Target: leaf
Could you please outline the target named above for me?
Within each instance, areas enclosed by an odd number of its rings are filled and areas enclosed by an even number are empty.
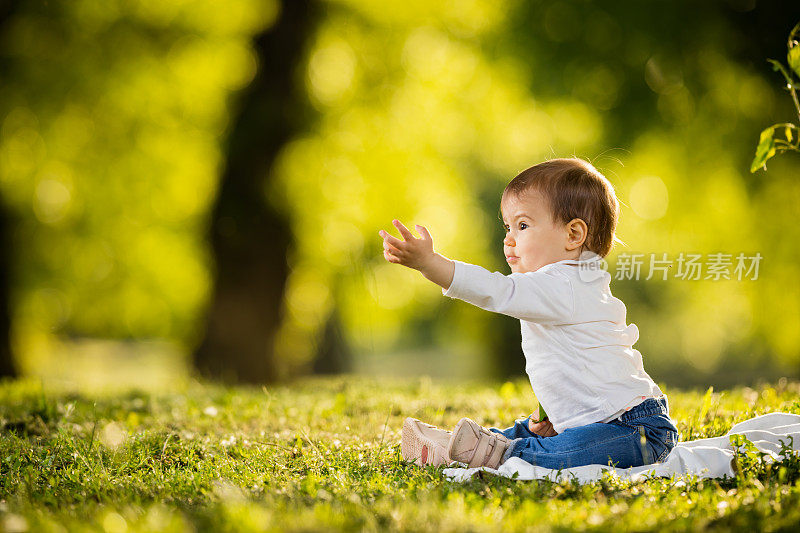
[[[753,173],[757,170],[762,167],[766,169],[765,164],[767,160],[776,154],[774,138],[773,138],[775,126],[770,126],[770,127],[762,131],[760,135],[759,143],[756,149],[756,153],[751,165],[750,171]]]
[[[781,63],[777,61],[772,59],[767,60],[772,66],[774,71],[779,72],[783,75],[787,83],[787,86],[792,86],[793,83],[792,78],[789,72]]]
[[[800,75],[800,45],[795,42],[795,45],[789,49],[787,56],[787,60],[790,67],[799,77]]]

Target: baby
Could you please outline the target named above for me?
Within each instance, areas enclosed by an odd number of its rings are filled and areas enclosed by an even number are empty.
[[[626,306],[609,291],[611,275],[602,268],[602,260],[612,249],[619,209],[612,184],[586,160],[574,159],[553,159],[524,170],[507,185],[501,199],[501,211],[506,234],[502,246],[512,274],[505,275],[435,253],[429,230],[417,224],[418,239],[398,220],[393,221],[403,241],[382,230],[385,260],[419,270],[424,277],[441,286],[445,296],[461,299],[483,309],[520,319],[523,352],[532,389],[549,416],[540,421],[534,414],[504,430],[482,427],[468,418],[462,418],[451,433],[408,417],[403,427],[401,449],[404,458],[420,465],[439,465],[458,462],[477,467],[497,468],[512,456],[553,470],[591,464],[610,464],[622,468],[662,462],[680,438],[670,417],[667,398],[643,368],[641,352],[633,348],[639,335],[636,325],[626,325]]]

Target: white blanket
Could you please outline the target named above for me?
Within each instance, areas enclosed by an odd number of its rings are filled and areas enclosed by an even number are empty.
[[[779,461],[784,458],[780,454],[782,440],[788,447],[793,436],[792,453],[800,452],[800,415],[781,412],[775,412],[752,418],[734,425],[725,436],[680,442],[672,449],[664,462],[624,469],[603,465],[588,465],[557,470],[532,465],[516,457],[511,458],[496,470],[487,468],[446,468],[443,472],[450,480],[462,482],[467,480],[480,470],[510,478],[516,475],[518,480],[548,479],[555,481],[570,479],[583,483],[599,480],[607,470],[611,475],[636,481],[650,477],[669,477],[675,475],[693,474],[700,478],[734,477],[734,449],[728,436],[735,434],[744,434],[760,451],[768,454],[764,461]]]

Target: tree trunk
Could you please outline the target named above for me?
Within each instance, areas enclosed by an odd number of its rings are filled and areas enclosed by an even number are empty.
[[[195,368],[205,377],[232,382],[265,383],[280,378],[273,352],[273,339],[279,324],[287,273],[287,251],[291,245],[289,224],[286,218],[268,203],[265,192],[275,158],[280,149],[303,124],[307,111],[303,90],[296,86],[296,70],[308,37],[312,34],[316,18],[311,0],[285,0],[281,6],[280,18],[270,29],[256,37],[254,44],[259,65],[256,77],[244,92],[228,143],[226,167],[222,177],[220,190],[212,214],[210,240],[216,263],[216,279],[204,338],[194,355]]]
[[[313,364],[313,374],[337,374],[352,371],[353,367],[353,355],[345,337],[338,311],[334,308],[328,318],[322,333],[318,349]]]
[[[10,315],[9,300],[11,244],[10,233],[11,217],[0,197],[0,378],[7,377],[18,377],[18,369],[10,345]],[[19,1],[0,2],[0,35],[4,35],[6,30],[5,25],[11,18],[16,9],[21,5]],[[0,79],[9,79],[8,64],[0,59]]]
[[[10,314],[9,310],[10,260],[11,251],[9,235],[9,217],[4,205],[0,201],[0,378],[7,377],[18,377],[18,370],[10,344]]]

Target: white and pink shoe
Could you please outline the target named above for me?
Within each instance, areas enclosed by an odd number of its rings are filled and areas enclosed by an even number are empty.
[[[407,418],[404,423],[401,436],[401,452],[404,459],[408,461],[412,461],[419,466],[439,466],[448,464],[452,462],[448,458],[446,449],[451,437],[452,433],[412,418]]]
[[[469,468],[485,467],[496,469],[500,466],[503,457],[511,443],[510,439],[501,434],[490,431],[468,418],[462,418],[453,430],[452,436],[446,447],[446,454],[451,461],[467,464]]]

